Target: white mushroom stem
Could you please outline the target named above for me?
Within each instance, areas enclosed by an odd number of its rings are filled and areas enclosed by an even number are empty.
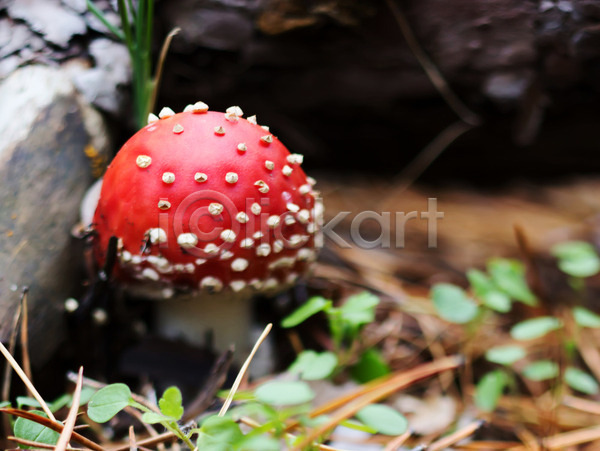
[[[198,294],[194,296],[178,297],[157,301],[156,318],[157,332],[162,336],[175,339],[182,338],[189,342],[200,345],[205,344],[208,334],[212,333],[214,348],[221,353],[233,345],[235,349],[235,360],[239,362],[243,361],[252,347],[252,314],[250,295],[244,290],[239,293],[228,291],[215,294]]]

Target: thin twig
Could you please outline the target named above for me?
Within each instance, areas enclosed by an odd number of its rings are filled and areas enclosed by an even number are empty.
[[[55,449],[55,445],[43,443],[35,441],[25,439],[12,436],[7,436],[7,440],[20,444],[24,445],[30,448],[39,449],[48,449],[53,450]],[[79,451],[81,448],[74,448],[69,446],[65,449],[68,451]]]
[[[478,421],[473,422],[453,433],[438,440],[427,447],[428,451],[440,451],[444,449],[448,448],[458,442],[470,436],[485,423],[479,419]]]
[[[463,358],[459,356],[452,356],[423,364],[410,370],[401,372],[374,385],[367,384],[367,388],[363,388],[349,395],[342,397],[347,404],[333,414],[322,424],[312,429],[302,441],[292,447],[290,451],[299,451],[323,434],[341,422],[351,417],[364,407],[380,400],[405,387],[419,380],[436,374],[440,372],[456,368],[463,363]],[[327,405],[310,412],[312,418],[326,413],[339,403],[339,399]]]
[[[396,437],[385,446],[384,451],[395,451],[399,449],[406,441],[412,434],[412,430],[408,429],[406,432]]]
[[[153,111],[155,107],[155,103],[158,95],[159,86],[162,78],[163,70],[164,65],[169,48],[173,38],[182,30],[178,26],[177,28],[172,29],[166,37],[163,43],[157,64],[156,70],[156,74],[153,83],[153,87],[150,100],[148,107],[149,112]]]
[[[22,307],[21,308],[22,313],[21,318],[20,336],[21,346],[21,357],[23,370],[33,385],[33,382],[30,357],[29,353],[28,330],[28,296],[29,288],[24,286],[22,293],[21,300]]]
[[[151,437],[146,439],[137,441],[137,446],[140,448],[148,446],[152,446],[161,443],[163,443],[169,440],[175,439],[178,437],[172,432],[167,432],[155,437]],[[101,451],[129,451],[129,443],[123,445],[119,445],[113,448],[104,449]]]
[[[79,408],[81,391],[82,389],[83,367],[80,367],[76,386],[72,398],[72,404],[65,422],[64,423],[64,428],[56,445],[55,451],[66,451],[72,435],[77,417]]]
[[[46,414],[51,421],[57,421],[46,403],[24,372],[17,362],[2,343],[0,340],[0,352],[1,352],[17,374],[21,379],[34,398],[38,401],[42,409]]]
[[[137,451],[137,446],[134,428],[135,427],[131,426],[129,428],[129,451]]]
[[[9,346],[8,350],[11,355],[15,353],[17,334],[18,334],[19,324],[22,309],[22,305],[20,302],[13,318],[12,330],[9,341]],[[11,374],[12,368],[10,365],[6,365],[4,371],[4,376],[2,390],[2,401],[8,401],[10,396]],[[10,434],[11,430],[10,422],[8,416],[3,416],[3,425],[6,437]]]
[[[272,328],[272,324],[268,323],[264,330],[258,339],[248,357],[242,366],[240,370],[218,415],[220,417],[224,416],[228,409],[238,388],[241,383],[250,364],[252,360],[258,349],[268,335]]]
[[[63,424],[55,420],[50,419],[31,412],[19,409],[9,408],[2,408],[0,411],[11,415],[21,417],[40,424],[57,432],[61,433],[64,428]],[[77,442],[86,447],[96,451],[106,451],[105,449],[96,443],[74,431],[73,430],[71,437],[72,440]]]
[[[397,177],[399,188],[394,191],[394,195],[405,190],[414,183],[414,182],[441,154],[448,146],[465,133],[472,129],[473,125],[462,122],[456,122],[445,129],[439,134],[407,165]]]
[[[474,126],[480,125],[482,121],[478,115],[469,109],[451,89],[443,76],[439,70],[422,48],[413,32],[407,19],[403,12],[394,0],[385,0],[395,19],[409,47],[430,80],[439,93],[451,109],[467,124]]]
[[[583,428],[576,430],[557,434],[543,439],[542,442],[544,449],[555,450],[563,449],[593,441],[600,440],[600,426],[590,426],[592,427]]]

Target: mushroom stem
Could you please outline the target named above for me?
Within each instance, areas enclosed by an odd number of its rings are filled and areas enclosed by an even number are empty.
[[[171,338],[182,338],[191,343],[202,345],[206,344],[207,337],[212,333],[213,345],[217,351],[224,352],[233,345],[235,349],[235,360],[239,362],[243,360],[252,346],[252,319],[251,296],[246,292],[234,293],[228,293],[207,294],[157,301],[156,318],[156,327],[159,334]]]

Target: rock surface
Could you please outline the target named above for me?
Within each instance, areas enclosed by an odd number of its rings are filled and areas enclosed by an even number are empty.
[[[0,186],[0,319],[0,340],[6,341],[11,331],[11,320],[18,305],[22,288],[29,286],[29,314],[30,348],[34,362],[42,363],[57,346],[63,336],[63,302],[76,291],[80,282],[81,254],[75,247],[69,231],[78,220],[79,205],[85,191],[92,180],[92,161],[87,156],[93,154],[99,159],[108,149],[107,134],[102,118],[81,99],[63,70],[41,66],[29,66],[18,70],[0,84],[0,97],[4,101],[0,113],[0,178],[3,182]]]

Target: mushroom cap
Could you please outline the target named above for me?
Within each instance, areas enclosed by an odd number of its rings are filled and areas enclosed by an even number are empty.
[[[93,222],[94,233],[93,244],[95,258],[99,265],[104,264],[109,238],[115,235],[119,240],[115,276],[131,285],[150,285],[162,290],[170,288],[214,292],[229,289],[237,292],[249,287],[259,290],[267,290],[291,283],[306,270],[316,255],[315,234],[318,228],[320,202],[312,188],[314,182],[301,168],[302,156],[290,153],[282,143],[264,128],[239,116],[239,109],[225,113],[204,111],[162,114],[128,140],[107,168]]]

